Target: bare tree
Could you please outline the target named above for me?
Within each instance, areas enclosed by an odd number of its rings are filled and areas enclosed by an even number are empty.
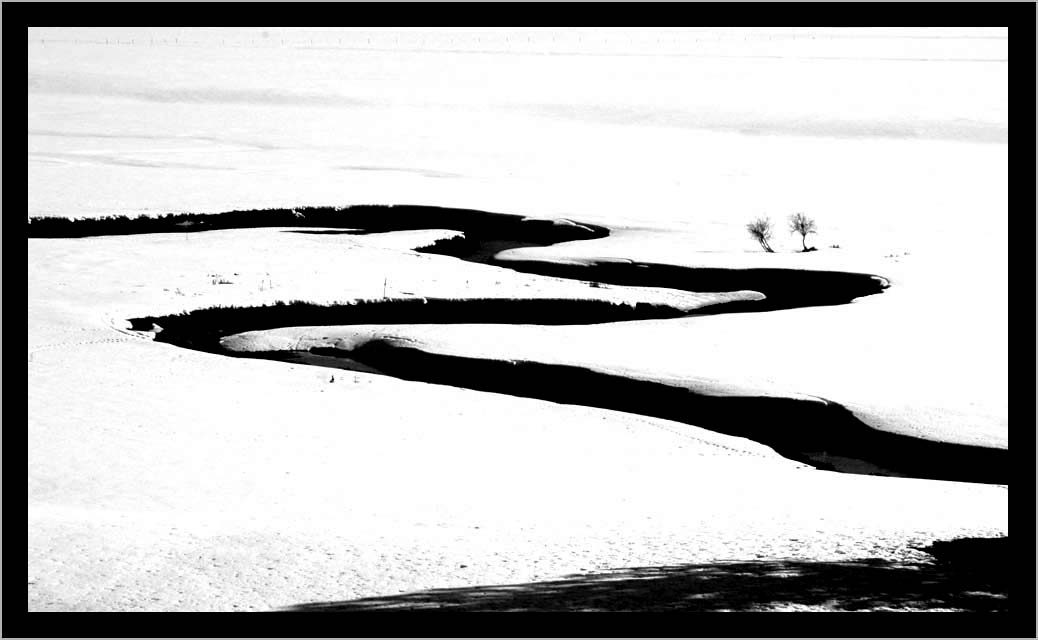
[[[774,252],[768,242],[772,236],[772,229],[770,219],[761,217],[755,220],[747,225],[747,230],[760,244],[767,252]]]
[[[803,252],[810,251],[806,245],[806,236],[811,233],[816,233],[816,224],[814,220],[799,212],[790,216],[789,220],[791,233],[800,233],[802,237]]]

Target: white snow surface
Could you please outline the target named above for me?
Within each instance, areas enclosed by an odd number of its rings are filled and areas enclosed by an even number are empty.
[[[921,30],[933,40],[886,32],[867,42],[827,32],[720,31],[656,41],[643,31],[594,40],[473,42],[471,34],[386,35],[356,32],[100,30],[30,29],[28,51],[28,215],[69,217],[372,203],[455,206],[609,226],[609,238],[508,251],[501,258],[577,261],[609,259],[695,266],[823,268],[875,274],[891,281],[886,292],[834,307],[583,326],[403,325],[349,329],[413,340],[433,350],[467,356],[572,363],[662,379],[736,385],[776,394],[817,396],[887,414],[900,431],[956,442],[1008,447],[1008,118],[1006,30]],[[281,228],[28,241],[28,610],[261,610],[449,587],[533,582],[620,568],[782,558],[818,560],[923,558],[911,547],[953,537],[1008,535],[1008,487],[822,472],[784,459],[763,445],[664,420],[352,372],[189,351],[128,330],[127,319],[211,307],[396,298],[583,298],[657,302],[691,308],[718,297],[664,289],[602,286],[525,274],[410,250],[456,232],[435,230],[364,235],[302,235]],[[775,254],[765,254],[747,235],[744,224],[763,213],[776,220]],[[784,218],[802,210],[820,223],[803,255]]]

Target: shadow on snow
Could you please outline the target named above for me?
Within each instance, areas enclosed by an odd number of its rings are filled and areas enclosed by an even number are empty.
[[[935,556],[935,562],[896,562],[880,559],[828,562],[781,560],[632,568],[614,572],[572,576],[558,580],[521,584],[440,589],[338,602],[316,602],[290,607],[292,611],[327,612],[431,610],[475,611],[576,611],[611,612],[821,610],[825,611],[950,610],[981,612],[1008,612],[1008,580],[1003,570],[1008,559],[1008,538],[991,539],[968,539],[940,542],[924,550]]]

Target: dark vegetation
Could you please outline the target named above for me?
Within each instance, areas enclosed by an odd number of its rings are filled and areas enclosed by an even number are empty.
[[[802,237],[802,242],[803,252],[815,251],[817,248],[808,248],[806,244],[806,238],[808,234],[817,232],[816,221],[799,212],[790,216],[789,221],[791,233],[799,233]]]
[[[372,231],[353,229],[288,229],[283,233],[290,233],[314,235],[368,235],[378,233],[377,231]]]
[[[155,324],[162,328],[155,340],[184,347],[216,353],[224,353],[219,344],[219,338],[237,333],[293,326],[339,326],[365,324],[457,324],[461,323],[504,324],[578,325],[625,321],[683,317],[686,312],[669,306],[640,303],[629,305],[597,300],[555,299],[441,299],[409,298],[357,302],[349,304],[327,305],[304,302],[290,302],[258,307],[219,307],[196,310],[181,314],[135,318],[130,320],[133,330],[147,331]]]
[[[751,236],[769,253],[773,253],[773,249],[770,246],[769,242],[773,234],[771,223],[770,219],[761,217],[754,220],[747,225],[747,229]]]
[[[76,238],[96,236],[154,233],[182,233],[230,229],[277,227],[325,227],[373,232],[419,229],[450,229],[462,231],[481,237],[499,237],[513,240],[551,243],[607,236],[609,230],[591,225],[561,224],[551,220],[529,219],[520,216],[464,209],[411,205],[357,205],[346,207],[308,207],[289,209],[239,210],[213,214],[172,213],[151,217],[114,216],[84,219],[45,217],[30,218],[28,222],[28,238]]]

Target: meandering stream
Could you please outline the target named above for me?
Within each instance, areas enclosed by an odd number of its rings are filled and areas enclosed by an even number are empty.
[[[496,259],[497,253],[507,249],[605,237],[609,229],[572,221],[537,220],[478,211],[429,207],[365,207],[235,212],[204,216],[185,214],[148,219],[119,219],[79,221],[33,220],[29,224],[30,237],[56,237],[165,232],[189,232],[246,227],[332,228],[327,234],[426,229],[453,229],[465,234],[419,250],[524,272],[605,284],[658,287],[697,292],[752,290],[764,294],[764,299],[727,302],[689,311],[662,304],[616,304],[600,300],[554,299],[529,300],[433,299],[385,300],[333,306],[297,303],[258,307],[202,309],[180,315],[131,318],[132,328],[146,331],[156,324],[162,327],[155,340],[183,347],[236,357],[256,357],[382,374],[399,378],[627,412],[677,421],[766,444],[782,456],[825,470],[850,473],[1008,484],[1007,450],[932,441],[884,431],[846,407],[825,399],[713,394],[646,378],[619,375],[578,366],[525,361],[484,359],[434,353],[398,341],[372,339],[344,350],[328,345],[305,350],[240,353],[225,349],[220,340],[238,333],[296,326],[340,326],[376,324],[514,324],[577,325],[684,317],[688,315],[757,312],[848,303],[857,298],[881,293],[890,283],[872,274],[786,269],[720,269],[615,261],[574,264]]]

